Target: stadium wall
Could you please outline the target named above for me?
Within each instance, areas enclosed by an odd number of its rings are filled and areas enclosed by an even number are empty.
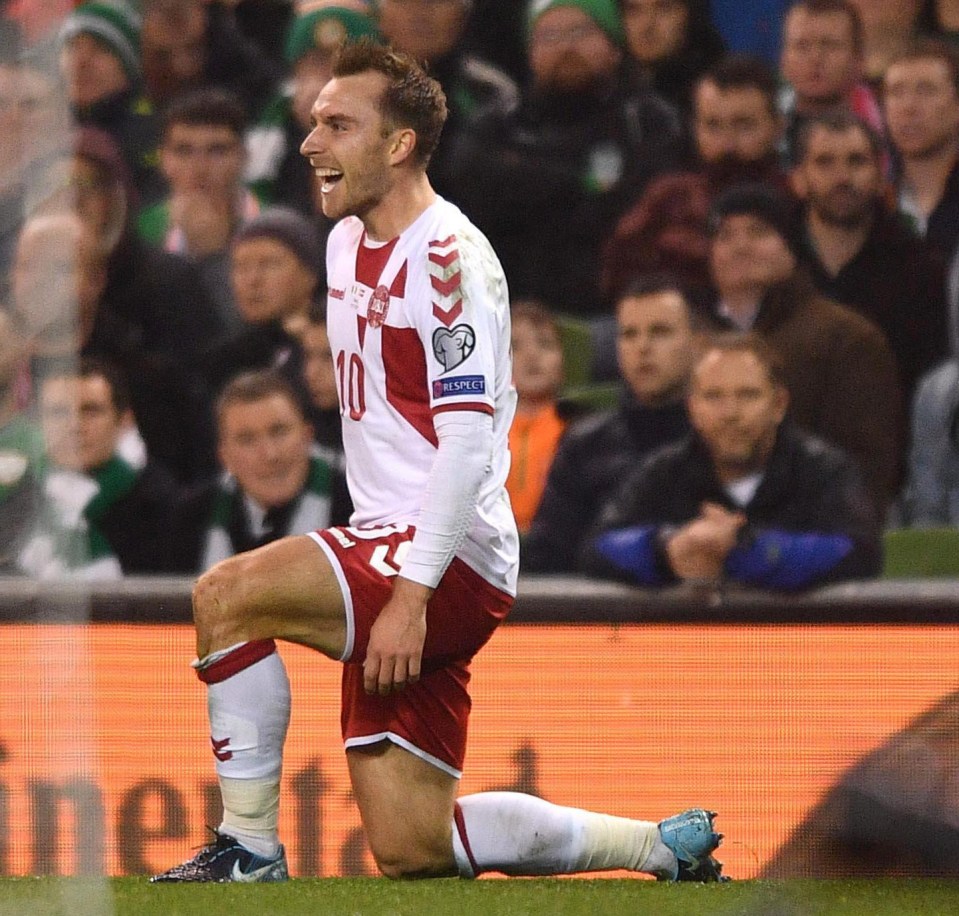
[[[470,748],[462,792],[509,788],[538,794],[556,802],[655,820],[695,803],[719,810],[726,872],[735,877],[955,873],[959,866],[959,784],[955,770],[959,740],[959,582],[887,583],[842,587],[793,599],[698,591],[655,595],[593,583],[526,580],[512,625],[502,628],[474,663]],[[0,874],[148,873],[166,867],[205,841],[205,826],[220,823],[202,690],[192,671],[193,635],[187,622],[136,623],[149,608],[174,618],[188,605],[188,583],[128,583],[113,591],[48,590],[26,583],[0,584],[0,654]],[[282,829],[293,872],[302,876],[374,873],[350,796],[338,730],[339,668],[301,647],[282,646],[295,696],[283,785]]]

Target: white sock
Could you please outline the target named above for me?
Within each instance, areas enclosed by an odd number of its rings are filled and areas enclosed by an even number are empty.
[[[633,820],[553,804],[534,796],[508,792],[484,792],[458,799],[453,834],[454,855],[462,877],[473,877],[485,871],[497,871],[509,875],[554,875],[617,869],[644,870],[659,840],[658,824]],[[661,863],[654,861],[655,873],[663,871]]]
[[[280,847],[277,827],[282,754],[290,713],[290,688],[285,668],[271,641],[240,644],[196,662],[199,676],[208,684],[208,707],[212,743],[224,806],[224,816],[220,829],[260,855],[274,857]]]

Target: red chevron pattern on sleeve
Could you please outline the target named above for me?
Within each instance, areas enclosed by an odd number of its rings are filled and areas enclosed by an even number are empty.
[[[434,294],[432,308],[434,316],[449,328],[462,312],[461,274],[459,254],[456,244],[457,240],[455,235],[450,235],[445,239],[428,242],[428,271]]]

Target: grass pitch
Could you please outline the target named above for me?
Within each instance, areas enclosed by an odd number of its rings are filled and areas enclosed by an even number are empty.
[[[547,879],[462,881],[455,879],[399,883],[378,879],[304,879],[278,885],[150,885],[145,878],[97,880],[58,878],[0,879],[0,916],[206,916],[475,916],[617,916],[635,913],[656,916],[840,916],[911,916],[953,916],[959,912],[959,882],[924,880],[836,880],[747,881],[718,885],[669,885],[648,881],[605,879]]]

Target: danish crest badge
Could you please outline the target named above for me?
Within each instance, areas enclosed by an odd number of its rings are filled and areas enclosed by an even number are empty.
[[[374,329],[379,328],[384,324],[389,309],[390,297],[389,291],[386,286],[381,284],[375,288],[370,299],[367,310],[367,320],[370,327]]]

